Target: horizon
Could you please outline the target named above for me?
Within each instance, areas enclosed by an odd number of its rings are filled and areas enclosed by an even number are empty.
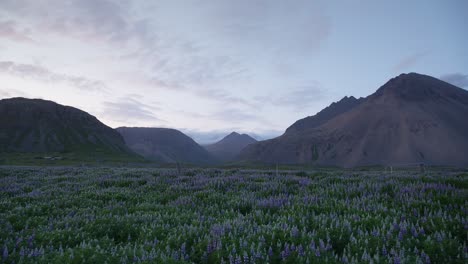
[[[468,9],[466,1],[429,1],[399,2],[365,1],[359,5],[326,1],[299,1],[292,3],[277,1],[236,1],[207,1],[202,4],[192,1],[164,1],[157,3],[113,1],[49,1],[44,5],[30,0],[20,1],[5,0],[0,2],[0,79],[4,85],[0,89],[0,98],[16,97],[39,98],[78,108],[91,114],[110,127],[132,126],[177,128],[201,144],[213,143],[232,132],[245,133],[262,140],[279,136],[296,120],[313,115],[322,109],[346,96],[365,97],[371,94],[391,78],[403,72],[418,72],[436,77],[464,89],[468,88],[467,36],[464,27],[467,19],[463,11]]]

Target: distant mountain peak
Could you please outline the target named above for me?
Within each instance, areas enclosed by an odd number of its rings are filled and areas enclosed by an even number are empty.
[[[243,134],[233,131],[222,139],[216,143],[213,144],[216,144],[221,142],[234,141],[243,141],[252,142],[256,141],[256,140],[247,134],[243,133]]]
[[[234,131],[232,132],[225,137],[225,138],[234,137],[236,137],[242,135]]]
[[[224,161],[229,161],[239,154],[242,149],[251,144],[258,141],[247,134],[240,134],[234,131],[229,134],[219,141],[213,144],[205,146],[205,149],[217,158]]]
[[[353,96],[344,96],[340,101],[354,100],[358,100]]]
[[[379,98],[383,97],[388,99],[392,98],[405,101],[437,100],[451,98],[457,100],[466,96],[467,92],[457,87],[433,77],[426,75],[413,72],[408,73],[403,73],[391,79],[378,89],[373,96],[375,98]]]

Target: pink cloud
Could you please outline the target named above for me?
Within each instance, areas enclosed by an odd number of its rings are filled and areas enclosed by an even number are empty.
[[[19,31],[18,26],[15,22],[11,21],[0,21],[0,39],[6,39],[18,42],[35,42],[28,35],[26,30],[20,30]]]

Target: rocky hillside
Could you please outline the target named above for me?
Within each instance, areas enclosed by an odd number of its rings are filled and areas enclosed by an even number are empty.
[[[88,159],[104,159],[117,156],[123,158],[128,157],[135,158],[135,154],[127,148],[121,135],[111,128],[103,124],[95,117],[81,110],[72,107],[61,105],[51,101],[36,99],[13,98],[0,100],[0,152],[5,156],[15,153],[32,153],[39,157],[53,153],[77,153],[77,158],[82,157]]]
[[[296,133],[286,133],[278,138],[249,145],[241,154],[241,160],[267,162],[296,163],[343,166],[347,167],[369,165],[401,165],[417,163],[437,165],[468,166],[468,91],[429,76],[415,73],[400,75],[390,80],[358,105],[349,110],[337,115],[318,126],[305,129]]]

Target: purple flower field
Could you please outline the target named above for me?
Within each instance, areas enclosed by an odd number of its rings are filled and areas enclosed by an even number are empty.
[[[190,169],[178,174],[176,170],[165,169],[93,168],[34,168],[0,167],[0,242],[2,263],[326,263],[466,263],[468,259],[467,243],[468,229],[468,174],[460,172],[432,172],[421,174],[414,172],[359,172],[341,171],[307,172],[284,171],[276,175],[274,171],[251,170]]]

